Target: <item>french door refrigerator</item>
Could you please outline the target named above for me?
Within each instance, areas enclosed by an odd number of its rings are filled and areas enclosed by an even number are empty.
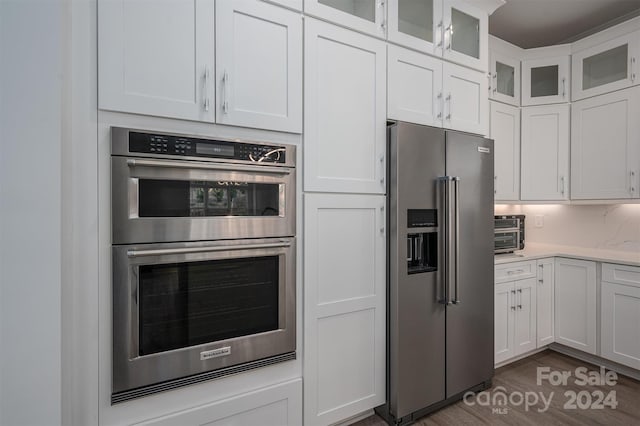
[[[494,281],[493,238],[493,141],[478,136],[408,123],[399,122],[388,126],[389,173],[388,186],[388,334],[387,403],[376,410],[391,424],[404,424],[461,398],[466,391],[490,387],[494,369]]]

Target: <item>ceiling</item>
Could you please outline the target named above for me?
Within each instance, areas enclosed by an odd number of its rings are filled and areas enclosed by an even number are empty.
[[[640,0],[506,0],[506,4],[497,9],[489,18],[489,32],[493,35],[523,48],[530,48],[570,42],[640,14]]]

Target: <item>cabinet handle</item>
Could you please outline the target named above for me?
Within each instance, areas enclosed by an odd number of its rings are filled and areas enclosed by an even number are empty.
[[[439,33],[440,37],[440,39],[438,43],[437,42],[437,47],[442,48],[443,44],[444,37],[443,28],[443,22],[444,21],[440,20],[437,26],[436,37]]]
[[[450,92],[449,92],[446,98],[446,101],[448,101],[448,113],[446,116],[446,120],[451,121],[452,113],[452,96]]]
[[[497,189],[496,189],[498,177],[497,175],[495,176],[494,177],[494,195],[497,194]]]
[[[518,289],[519,296],[518,309],[522,310],[522,289]]]
[[[203,103],[203,107],[206,112],[208,112],[210,108],[209,88],[210,76],[210,71],[208,67],[205,67],[205,69],[203,79],[204,80],[203,84],[204,98]]]
[[[385,159],[384,155],[380,157],[380,163],[381,175],[380,182],[383,187],[384,187],[385,183],[386,172],[385,167]]]
[[[516,309],[516,308],[515,304],[517,303],[515,299],[516,292],[515,290],[511,290],[513,301],[514,304],[511,307],[511,309],[515,311]]]
[[[562,78],[562,94],[563,100],[566,96],[566,78]]]
[[[635,82],[636,76],[635,67],[636,59],[635,57],[631,57],[630,60],[630,78],[632,82]]]
[[[378,4],[378,6],[381,10],[381,14],[382,18],[381,19],[380,28],[384,31],[386,31],[386,23],[384,10],[385,6],[385,1],[383,0]]]
[[[630,178],[630,191],[632,195],[635,193],[635,171],[631,171],[629,172]]]
[[[446,27],[445,31],[445,35],[448,34],[448,42],[446,48],[447,50],[451,51],[452,45],[452,29],[453,25],[452,22]]]
[[[444,102],[443,93],[441,92],[439,92],[437,96],[439,105],[439,112],[437,116],[438,120],[442,120],[444,109]]]
[[[565,191],[565,177],[563,176],[560,177],[561,183],[561,193],[564,197]]]
[[[385,207],[381,205],[380,210],[380,221],[381,225],[380,228],[380,232],[383,236],[385,233],[385,216],[384,211]]]
[[[494,82],[493,85],[493,92],[494,94],[497,93],[497,73],[494,73],[492,77]]]
[[[226,70],[223,72],[222,81],[223,96],[222,99],[222,112],[227,115],[229,106],[228,105],[228,92],[229,76]]]

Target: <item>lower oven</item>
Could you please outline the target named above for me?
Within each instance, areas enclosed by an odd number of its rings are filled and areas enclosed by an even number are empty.
[[[113,246],[113,353],[112,404],[160,391],[295,358],[295,237]]]
[[[505,253],[511,253],[515,251],[524,249],[525,245],[524,241],[525,237],[525,215],[501,215],[494,217],[494,253],[498,254]]]

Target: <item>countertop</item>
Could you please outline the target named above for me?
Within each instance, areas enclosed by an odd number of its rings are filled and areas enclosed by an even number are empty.
[[[527,243],[525,249],[512,254],[501,254],[495,255],[495,264],[499,264],[532,260],[550,257],[566,257],[600,262],[640,266],[640,251],[626,251],[590,248],[572,246],[554,245],[534,243]]]

